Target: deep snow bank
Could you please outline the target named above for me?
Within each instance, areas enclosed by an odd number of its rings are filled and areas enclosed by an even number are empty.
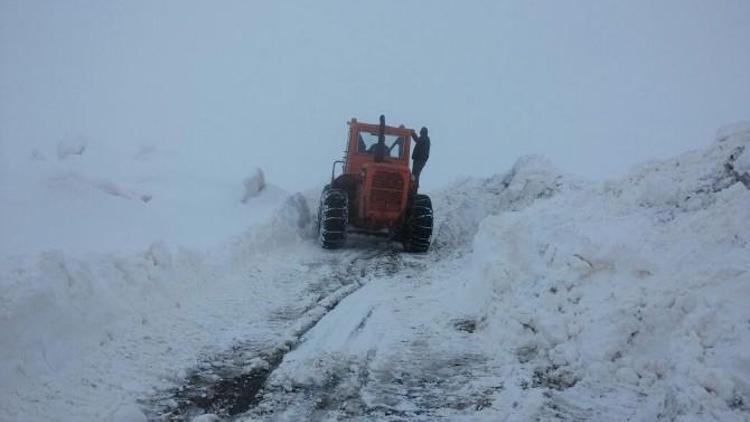
[[[441,256],[460,255],[471,249],[471,243],[481,223],[487,216],[509,211],[517,211],[523,209],[538,200],[551,197],[559,192],[564,187],[563,180],[570,187],[575,187],[578,183],[575,179],[569,176],[564,177],[547,159],[541,156],[526,156],[519,159],[510,171],[485,179],[468,178],[457,182],[443,190],[432,195],[436,218],[432,249]]]
[[[597,184],[571,183],[562,177],[557,193],[518,212],[509,211],[483,219],[474,242],[473,273],[468,284],[467,304],[479,305],[476,318],[483,322],[482,331],[515,354],[521,368],[534,380],[528,393],[521,395],[519,417],[535,417],[535,390],[551,389],[593,418],[655,420],[661,417],[682,420],[738,420],[750,410],[750,310],[746,300],[750,295],[750,191],[737,177],[750,147],[750,131],[734,131],[706,150],[690,152],[671,159],[643,164],[621,180]]]
[[[28,156],[8,156],[0,167],[0,205],[3,211],[0,217],[0,255],[37,253],[54,247],[75,254],[105,251],[141,251],[153,242],[163,240],[172,244],[200,249],[215,246],[246,228],[251,222],[266,218],[288,193],[265,182],[259,170],[249,165],[246,175],[229,174],[209,160],[198,160],[182,152],[143,147],[135,151],[119,150],[82,138],[61,140],[54,155],[53,148],[33,150]]]
[[[310,225],[309,211],[297,195],[289,197],[280,189],[266,184],[249,198],[241,178],[217,175],[213,169],[186,162],[175,152],[144,148],[133,154],[103,149],[95,143],[77,138],[59,143],[56,152],[34,150],[29,157],[16,157],[0,170],[0,202],[2,206],[0,250],[0,420],[107,419],[118,403],[131,404],[166,374],[190,366],[203,350],[227,347],[270,307],[286,303],[280,286],[268,285],[258,274],[258,268],[277,267],[278,262],[268,256],[283,257],[295,263],[294,249]],[[263,303],[255,303],[257,296],[269,299]],[[43,406],[33,404],[45,397]]]
[[[73,255],[54,249],[37,255],[5,257],[0,261],[0,420],[107,420],[123,406],[130,410],[136,401],[155,388],[176,383],[203,353],[217,353],[252,332],[255,340],[281,334],[261,331],[255,326],[269,320],[268,314],[284,307],[306,306],[306,294],[307,283],[295,277],[292,285],[277,282],[288,271],[294,274],[305,259],[311,219],[305,201],[300,195],[293,195],[278,207],[268,219],[259,221],[241,234],[210,250],[199,251],[156,242],[143,252]],[[44,399],[44,405],[35,404]]]

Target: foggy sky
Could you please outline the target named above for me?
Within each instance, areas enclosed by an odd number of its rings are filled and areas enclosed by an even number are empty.
[[[344,147],[347,120],[352,117],[374,122],[382,112],[390,123],[429,128],[433,142],[432,155],[423,175],[423,187],[436,188],[462,175],[484,176],[506,170],[521,154],[542,153],[563,170],[594,178],[618,176],[635,163],[707,145],[720,125],[750,118],[750,1],[724,1],[394,1],[277,2],[265,1],[0,1],[0,165],[25,157],[33,147],[53,145],[70,134],[84,136],[99,144],[134,151],[145,144],[178,151],[195,166],[239,178],[260,164],[270,182],[289,189],[307,189],[323,183]]]

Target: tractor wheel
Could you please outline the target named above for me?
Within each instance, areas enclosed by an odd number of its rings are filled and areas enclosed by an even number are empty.
[[[431,200],[427,195],[417,194],[412,199],[405,224],[403,241],[404,249],[408,252],[415,252],[419,253],[426,252],[429,247],[432,234],[433,224],[433,212]]]
[[[346,227],[348,219],[348,196],[344,190],[326,187],[323,191],[321,195],[320,205],[318,215],[318,227],[319,241],[322,247],[328,249],[335,249],[344,246],[346,239]]]

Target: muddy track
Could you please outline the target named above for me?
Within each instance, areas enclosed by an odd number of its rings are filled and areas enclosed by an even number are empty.
[[[332,292],[323,295],[318,301],[307,308],[291,325],[278,344],[259,344],[251,339],[234,345],[231,349],[220,354],[203,358],[200,364],[190,372],[181,385],[162,392],[143,401],[143,406],[149,410],[149,420],[185,421],[202,414],[211,413],[223,418],[230,418],[250,410],[258,403],[263,388],[269,376],[281,363],[285,355],[296,348],[303,336],[344,299],[356,291],[373,277],[396,274],[405,264],[398,250],[385,250],[356,252],[341,260],[337,258],[328,263],[334,271],[318,275],[321,279],[312,283],[310,287],[330,285],[333,280],[341,286]]]

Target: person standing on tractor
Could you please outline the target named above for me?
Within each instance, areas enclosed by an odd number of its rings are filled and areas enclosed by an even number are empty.
[[[413,129],[411,135],[416,144],[413,150],[412,157],[413,162],[412,169],[412,173],[414,177],[416,185],[418,189],[420,175],[429,157],[430,147],[430,139],[428,135],[428,130],[426,127],[421,127],[419,137]]]
[[[375,156],[374,161],[377,162],[382,162],[389,152],[389,150],[385,143],[385,116],[380,114],[379,120],[378,139],[378,143],[372,146],[369,152],[373,152]]]

